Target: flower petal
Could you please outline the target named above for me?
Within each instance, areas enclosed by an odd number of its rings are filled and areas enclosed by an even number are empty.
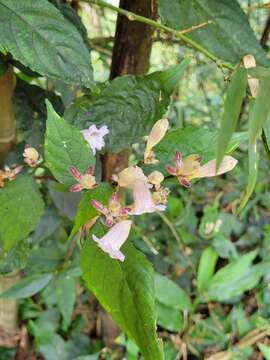
[[[80,181],[82,177],[81,173],[75,168],[77,167],[71,166],[70,165],[69,170],[70,172],[73,177],[78,181]]]
[[[106,125],[102,126],[99,130],[100,134],[102,135],[100,136],[104,136],[108,134],[109,132],[109,130],[107,126]]]
[[[112,227],[102,238],[98,238],[97,236],[93,235],[92,236],[93,239],[103,251],[107,253],[111,258],[121,260],[119,261],[124,261],[125,255],[120,251],[119,251],[121,247],[128,238],[132,223],[132,221],[128,220],[123,220]]]
[[[134,209],[132,213],[134,215],[140,215],[146,213],[152,213],[160,210],[159,206],[154,203],[152,197],[149,184],[139,180],[134,185],[133,189],[134,205]]]
[[[160,142],[165,135],[168,129],[169,123],[167,119],[160,119],[160,120],[156,122],[151,131],[147,141],[146,149],[148,149],[148,150],[152,148]]]
[[[79,192],[83,190],[83,186],[80,184],[75,184],[70,187],[70,192]]]
[[[177,168],[172,166],[167,166],[167,172],[172,175],[175,176],[177,175]]]
[[[144,174],[141,168],[137,166],[132,166],[125,169],[119,173],[117,179],[119,186],[123,187],[132,188],[133,188],[134,185],[136,181],[140,180],[146,182],[148,181],[147,177]]]
[[[90,202],[91,204],[96,210],[105,215],[108,213],[108,209],[104,206],[98,201],[94,199],[93,198]]]
[[[193,178],[213,177],[214,176],[220,175],[232,170],[236,165],[238,161],[234,158],[230,156],[225,156],[219,167],[218,171],[216,173],[216,160],[212,160],[208,162],[204,165],[200,167],[196,173],[194,174]]]

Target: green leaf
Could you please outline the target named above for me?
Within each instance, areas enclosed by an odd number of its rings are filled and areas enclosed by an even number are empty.
[[[170,331],[179,332],[184,329],[183,328],[183,320],[182,315],[180,311],[175,309],[176,308],[169,307],[157,301],[157,305],[156,303],[157,308],[158,320],[157,318],[158,325],[162,326],[165,329]]]
[[[226,98],[224,106],[224,113],[221,122],[221,126],[219,132],[217,152],[217,170],[221,162],[226,153],[229,143],[234,132],[236,128],[242,105],[243,99],[245,98],[247,83],[247,74],[246,70],[240,66],[234,74],[229,84],[227,91]]]
[[[238,214],[243,210],[251,196],[255,188],[257,180],[258,172],[259,160],[259,156],[256,142],[255,144],[249,144],[248,154],[249,160],[249,166],[248,183],[245,192],[237,209],[236,214]]]
[[[269,101],[270,87],[270,82],[268,78],[263,78],[260,82],[258,95],[255,100],[251,107],[249,118],[249,174],[247,187],[244,195],[239,206],[238,211],[239,212],[244,208],[253,192],[256,184],[257,175],[259,158],[258,153],[257,144],[257,140],[260,135],[265,124],[270,115],[270,105]]]
[[[169,307],[179,310],[192,310],[192,305],[190,299],[186,292],[175,283],[166,277],[156,273],[155,276],[155,285],[156,299],[161,303]]]
[[[22,1],[12,0],[0,0],[0,47],[6,51],[11,53],[14,58],[38,73],[71,84],[83,85],[90,88],[92,81],[92,71],[90,63],[90,55],[89,51],[85,45],[80,34],[76,28],[62,15],[60,11],[46,0],[26,0]]]
[[[259,78],[257,79],[269,78],[270,76],[270,69],[269,67],[265,68],[267,67],[255,66],[257,67],[247,69],[248,75],[250,75],[252,77]]]
[[[261,277],[269,268],[269,263],[264,263],[262,262],[252,266],[252,263],[258,253],[255,250],[244,255],[238,259],[230,263],[217,272],[208,283],[206,289],[205,293],[205,297],[206,301],[227,301],[238,296],[241,296],[244,292],[253,288],[257,285]]]
[[[189,38],[195,41],[219,58],[232,63],[237,63],[247,54],[253,54],[259,64],[265,65],[269,64],[265,54],[249,24],[247,17],[236,0],[159,0],[159,12],[164,23],[175,29],[180,30],[187,29],[195,25],[199,25],[206,22],[212,21],[204,27],[196,30],[187,35]]]
[[[200,293],[206,288],[214,273],[216,265],[218,259],[218,255],[216,251],[211,247],[207,247],[203,252],[200,258],[199,266],[197,276],[197,286],[198,290]]]
[[[270,360],[270,347],[264,344],[260,343],[257,344],[257,345],[260,351],[263,355],[265,359],[266,360]]]
[[[93,99],[83,97],[69,107],[65,113],[65,119],[81,129],[87,128],[94,123],[99,127],[103,125],[107,125],[110,132],[106,139],[106,150],[112,152],[118,152],[129,147],[140,140],[144,136],[148,134],[154,123],[162,117],[166,111],[170,101],[170,96],[175,86],[182,75],[188,64],[188,60],[184,60],[182,63],[173,68],[163,72],[158,72],[145,76],[137,76],[127,75],[119,77],[112,81]]]
[[[37,293],[47,285],[51,280],[53,276],[53,275],[49,273],[50,274],[43,274],[33,275],[25,278],[21,280],[13,286],[1,294],[0,293],[0,298],[5,299],[5,298],[20,299],[30,297],[36,294]]]
[[[261,131],[267,120],[270,114],[269,93],[270,95],[270,83],[269,79],[262,79],[260,82],[258,95],[250,111],[249,122],[249,140],[251,144],[254,144],[261,133]]]
[[[27,263],[30,250],[29,243],[28,239],[21,241],[13,247],[12,248],[12,249],[7,252],[3,251],[4,250],[0,248],[0,274],[6,274],[23,269],[26,265]]]
[[[26,238],[35,228],[38,224],[44,209],[44,204],[38,189],[38,187],[32,177],[19,175],[14,181],[8,182],[6,183],[4,188],[0,190],[0,241],[3,245],[4,250],[8,251],[20,241]]]
[[[77,128],[69,124],[54,111],[49,101],[46,101],[48,114],[45,145],[45,155],[46,163],[50,170],[57,180],[69,186],[77,182],[71,175],[69,170],[70,166],[75,166],[81,173],[85,173],[90,166],[94,166],[95,160],[91,149],[89,145],[85,140],[83,136]]]
[[[76,283],[75,279],[67,275],[59,276],[56,280],[56,290],[57,302],[58,306],[63,318],[63,330],[66,331],[71,322],[72,314],[76,299]]]
[[[145,360],[159,360],[164,359],[163,355],[162,346],[156,335],[156,316],[154,290],[154,273],[151,265],[141,253],[128,241],[122,248],[126,257],[123,263],[112,259],[97,246],[96,243],[89,238],[81,252],[81,264],[83,272],[83,276],[89,289],[93,292],[101,304],[108,312],[124,332],[137,343]],[[93,229],[94,233],[102,236],[103,230],[99,229],[97,225]]]
[[[106,183],[101,183],[98,187],[84,193],[79,205],[73,227],[69,238],[73,237],[79,230],[85,224],[90,220],[101,214],[91,205],[90,201],[94,199],[97,200],[106,206],[114,190]]]

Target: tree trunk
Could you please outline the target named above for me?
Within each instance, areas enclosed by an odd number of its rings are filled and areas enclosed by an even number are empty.
[[[118,15],[115,38],[112,60],[110,78],[113,79],[118,76],[126,74],[143,74],[148,72],[149,68],[150,58],[153,40],[154,29],[147,25],[136,21],[130,21],[126,16]],[[129,150],[125,150],[117,154],[105,154],[103,158],[103,179],[106,181],[111,181],[112,175],[121,171],[128,165]],[[155,20],[157,17],[157,7],[156,0],[120,0],[120,7],[135,13]]]
[[[135,21],[131,21],[124,16],[118,15],[115,38],[112,60],[110,78],[113,79],[118,76],[126,74],[143,74],[148,72],[153,39],[154,29],[145,24]],[[128,166],[129,151],[128,149],[116,154],[107,153],[103,156],[102,165],[103,180],[107,181],[111,181],[112,175],[118,173]],[[135,13],[155,20],[157,17],[157,7],[156,0],[120,0],[120,7]],[[102,314],[100,317],[104,340],[107,346],[113,344],[115,339],[119,333],[118,329],[107,313],[101,310]]]

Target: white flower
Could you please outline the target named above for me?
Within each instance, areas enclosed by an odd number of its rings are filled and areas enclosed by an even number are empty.
[[[99,129],[97,128],[95,124],[93,124],[87,129],[81,131],[85,139],[89,144],[92,150],[94,155],[96,154],[96,150],[100,150],[105,146],[105,142],[103,138],[103,137],[109,133],[109,128],[108,130],[107,126],[103,126]]]
[[[93,239],[103,251],[107,253],[111,258],[119,260],[123,262],[125,258],[124,254],[120,250],[121,247],[128,238],[132,223],[132,221],[128,220],[123,220],[112,227],[102,238],[98,238],[97,236],[93,235],[92,236]]]

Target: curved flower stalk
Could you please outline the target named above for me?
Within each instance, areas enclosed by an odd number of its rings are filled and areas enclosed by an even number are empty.
[[[33,147],[31,147],[27,145],[24,150],[23,155],[25,163],[27,163],[30,167],[34,167],[33,168],[37,166],[40,159],[39,158],[39,154],[37,150]]]
[[[87,170],[85,174],[82,174],[78,171],[76,167],[72,166],[69,169],[72,176],[77,180],[78,184],[75,184],[70,187],[70,191],[73,192],[79,192],[83,190],[83,189],[87,189],[88,190],[94,188],[97,184],[96,185],[96,180],[93,174],[95,172],[94,171],[93,167],[89,167]]]
[[[0,188],[4,187],[4,180],[7,179],[10,181],[14,180],[16,177],[18,173],[20,173],[23,167],[24,166],[16,166],[16,167],[12,169],[6,166],[4,171],[2,170],[0,170]]]
[[[238,161],[234,158],[230,156],[225,156],[219,167],[218,171],[216,171],[216,159],[211,160],[202,166],[200,164],[202,159],[200,155],[191,155],[183,159],[180,152],[176,152],[176,167],[168,166],[167,171],[172,175],[177,177],[181,185],[185,187],[190,187],[191,184],[190,181],[197,178],[211,177],[223,174],[227,172],[232,170],[236,165]]]
[[[95,124],[93,124],[87,129],[81,131],[85,139],[89,144],[92,150],[94,155],[96,154],[96,150],[101,150],[105,145],[104,136],[108,134],[109,130],[107,126],[102,126],[102,127],[98,129]]]
[[[162,140],[166,133],[168,129],[169,123],[167,119],[160,119],[160,120],[156,122],[151,131],[149,135],[147,140],[146,147],[144,155],[144,163],[147,164],[154,164],[159,162],[156,158],[153,149],[154,145],[155,146]]]
[[[128,238],[132,223],[132,220],[123,220],[112,227],[102,238],[98,238],[96,235],[92,235],[93,239],[102,250],[108,254],[111,258],[119,260],[123,262],[125,258],[124,254],[120,250],[121,247]]]
[[[127,218],[131,211],[131,208],[126,207],[122,207],[122,206],[119,200],[117,193],[114,193],[109,201],[107,208],[106,206],[105,206],[95,199],[90,202],[95,209],[98,211],[103,215],[105,216],[105,225],[109,227],[113,226],[113,224]]]

